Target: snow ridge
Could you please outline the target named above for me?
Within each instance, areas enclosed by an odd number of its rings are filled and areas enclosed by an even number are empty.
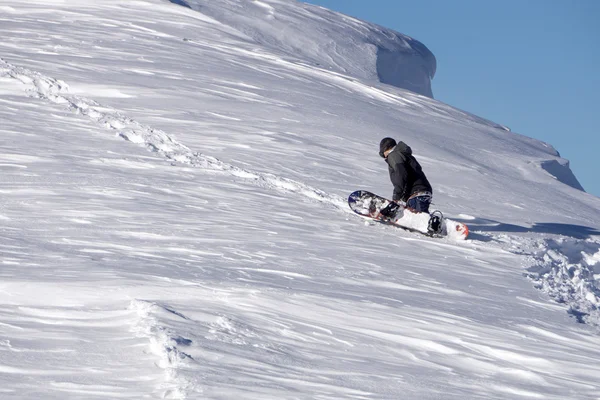
[[[437,63],[435,56],[425,45],[413,38],[383,27],[363,21],[313,5],[300,2],[285,2],[268,0],[260,1],[227,1],[187,0],[184,5],[181,1],[171,0],[172,3],[179,4],[192,9],[210,17],[238,31],[256,43],[292,58],[298,58],[316,65],[362,79],[375,80],[433,98],[431,83],[436,71]]]
[[[331,205],[342,211],[350,213],[347,207],[346,200],[338,196],[328,194],[321,190],[299,182],[272,174],[246,170],[224,162],[214,157],[195,152],[162,131],[140,123],[114,109],[87,98],[68,93],[69,87],[64,81],[46,76],[37,72],[13,65],[0,58],[0,77],[10,77],[28,86],[27,91],[30,96],[63,105],[77,113],[85,116],[109,129],[116,130],[119,137],[131,142],[145,147],[150,151],[159,153],[169,161],[221,172],[243,179],[265,188],[269,188],[285,192],[297,193],[310,199]]]

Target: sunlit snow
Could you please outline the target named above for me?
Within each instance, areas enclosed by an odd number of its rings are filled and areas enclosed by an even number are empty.
[[[424,45],[404,35],[314,6],[288,0],[0,1],[0,399],[519,399],[598,399],[600,388],[600,199],[582,191],[566,162],[551,145],[508,131],[500,121],[492,122],[432,99],[431,88],[436,60]],[[434,187],[434,208],[470,226],[469,240],[434,239],[388,226],[366,224],[346,206],[347,195],[358,188],[391,197],[387,167],[377,153],[379,140],[389,135],[410,144]]]

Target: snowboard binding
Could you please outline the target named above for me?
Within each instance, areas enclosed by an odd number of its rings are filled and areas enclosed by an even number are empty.
[[[431,213],[431,216],[428,223],[428,227],[427,230],[430,235],[439,234],[443,233],[442,232],[443,226],[443,214],[439,211],[436,210]]]
[[[382,220],[386,220],[393,219],[398,211],[400,207],[400,205],[394,202],[390,202],[387,206],[380,210],[379,215]]]

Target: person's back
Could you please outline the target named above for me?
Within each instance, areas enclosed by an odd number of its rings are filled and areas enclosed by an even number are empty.
[[[421,166],[413,155],[410,147],[401,141],[397,143],[393,138],[384,138],[380,144],[380,155],[385,159],[388,166],[391,181],[394,187],[393,200],[406,202],[407,206],[419,212],[429,212],[429,207],[432,197],[432,188],[423,171]]]
[[[423,171],[421,166],[412,154],[411,148],[403,142],[399,141],[386,158],[391,179],[394,184],[394,196],[393,200],[401,200],[406,202],[414,195],[421,193],[425,193],[432,194],[432,188]],[[399,176],[404,178],[402,181],[397,180]]]

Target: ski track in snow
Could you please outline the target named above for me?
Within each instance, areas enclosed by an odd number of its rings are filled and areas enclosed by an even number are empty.
[[[285,192],[297,193],[310,199],[332,205],[345,212],[349,212],[346,205],[346,200],[338,196],[329,195],[323,191],[293,180],[271,174],[246,170],[224,162],[216,158],[195,152],[177,141],[164,132],[142,124],[109,107],[100,104],[96,101],[68,93],[70,87],[64,81],[52,78],[31,70],[13,65],[0,58],[0,77],[10,77],[26,85],[28,95],[65,106],[77,113],[85,116],[109,129],[116,130],[118,135],[124,139],[147,148],[164,156],[167,160],[215,171],[220,171],[253,183],[259,186],[274,189]]]
[[[119,137],[158,153],[171,162],[184,164],[213,171],[222,172],[259,186],[285,192],[298,194],[314,201],[326,204],[346,213],[351,213],[347,207],[346,200],[299,182],[271,174],[246,170],[224,162],[216,158],[193,151],[164,132],[142,124],[113,109],[81,96],[70,94],[66,83],[31,70],[13,65],[0,58],[0,77],[9,77],[26,85],[29,96],[62,105],[116,132]],[[600,243],[591,239],[562,238],[538,240],[528,239],[516,236],[497,237],[502,246],[509,251],[528,257],[526,274],[538,288],[560,303],[565,304],[569,311],[578,321],[600,327]],[[164,379],[160,387],[164,398],[184,399],[189,396],[188,390],[201,391],[199,387],[179,372],[197,362],[183,350],[191,341],[161,322],[164,315],[187,318],[166,306],[151,301],[133,300],[128,308],[138,316],[134,331],[136,335],[149,341],[152,354],[158,359],[157,365],[164,371]]]

